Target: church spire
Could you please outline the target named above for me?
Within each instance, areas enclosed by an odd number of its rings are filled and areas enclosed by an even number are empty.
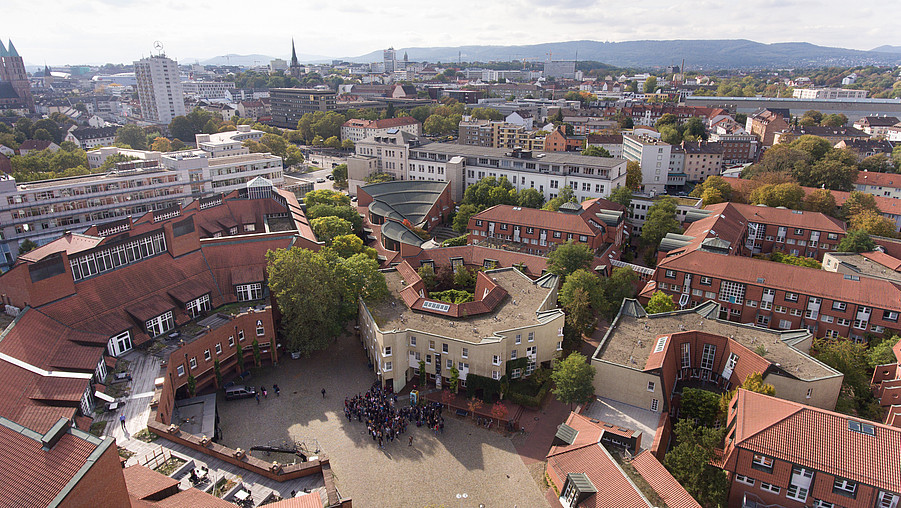
[[[3,57],[10,56],[5,46],[3,44],[1,39],[0,42],[0,57]]]
[[[20,56],[17,51],[12,42],[10,38],[8,45],[8,54],[7,56],[15,57],[19,57]]]
[[[297,58],[295,46],[293,38],[292,39],[292,54],[290,66],[293,67],[299,67],[299,63]]]

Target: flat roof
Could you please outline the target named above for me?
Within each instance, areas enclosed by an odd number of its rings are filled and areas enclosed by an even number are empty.
[[[650,345],[654,344],[659,336],[685,331],[698,331],[730,338],[753,351],[761,345],[767,348],[765,359],[772,364],[778,363],[782,370],[802,380],[816,379],[834,376],[837,372],[782,340],[795,335],[799,331],[778,331],[712,318],[707,318],[692,309],[637,318],[622,311],[592,358],[643,370],[653,349]],[[640,340],[644,346],[637,345]]]
[[[886,280],[901,284],[901,274],[858,253],[842,252],[828,252],[826,256],[832,256],[840,262],[834,271],[838,273],[853,275]]]
[[[516,269],[506,268],[484,272],[489,276],[501,287],[508,292],[508,296],[490,312],[467,318],[454,318],[414,311],[407,306],[399,294],[407,285],[398,271],[392,270],[384,272],[389,291],[389,297],[367,306],[369,310],[382,332],[394,330],[399,331],[405,330],[416,331],[477,343],[496,335],[506,335],[508,331],[545,323],[547,319],[543,311],[539,317],[538,311],[552,290],[540,286]],[[547,311],[560,316],[562,311]]]
[[[626,163],[626,159],[586,156],[574,152],[543,152],[533,151],[532,158],[518,158],[512,155],[512,149],[502,148],[482,147],[456,144],[431,142],[423,144],[417,147],[411,147],[410,152],[423,151],[470,157],[484,157],[507,158],[528,162],[578,165],[613,168]],[[514,168],[498,168],[511,170]],[[593,176],[591,175],[576,175],[580,176]]]
[[[121,171],[115,171],[65,178],[54,179],[17,183],[17,191],[25,191],[51,187],[67,187],[75,185],[87,184],[104,180],[111,180],[119,178],[140,177],[156,173],[167,173],[176,174],[176,172],[162,167],[157,166],[150,168],[142,168],[133,170]]]
[[[257,162],[269,160],[277,160],[281,161],[281,157],[274,156],[268,153],[254,153],[250,154],[209,158],[209,167],[246,162]]]

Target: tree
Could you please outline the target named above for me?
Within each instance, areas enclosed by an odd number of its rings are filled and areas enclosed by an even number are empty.
[[[307,218],[311,220],[323,217],[333,216],[342,218],[351,224],[353,229],[353,233],[359,235],[363,234],[363,220],[357,210],[349,206],[339,205],[318,204],[307,208]]]
[[[427,290],[430,291],[434,290],[437,286],[437,281],[436,274],[431,264],[425,264],[420,267],[417,272],[420,277],[425,285]]]
[[[377,171],[370,174],[364,178],[365,183],[369,184],[380,183],[388,182],[394,180],[393,174]]]
[[[254,360],[254,365],[258,367],[261,365],[261,359],[260,346],[258,340],[254,339],[252,343],[252,349]]]
[[[626,183],[626,187],[633,191],[636,191],[640,189],[643,179],[640,164],[636,161],[628,161],[626,167],[627,174]]]
[[[867,231],[861,230],[849,230],[836,247],[836,251],[841,252],[869,252],[875,250],[875,244]]]
[[[34,132],[33,138],[37,140],[53,141],[51,134],[45,129],[36,129]]]
[[[721,448],[726,428],[715,429],[704,427],[696,427],[692,421],[683,418],[673,427],[677,445],[666,454],[664,461],[665,466],[679,483],[697,500],[705,507],[726,507],[729,487],[729,481],[724,472],[709,463],[715,457],[716,449]]]
[[[699,184],[695,186],[690,195],[694,197],[699,197],[703,198],[704,193],[708,191],[716,191],[723,201],[732,201],[733,195],[733,190],[730,184],[723,177],[716,175],[712,175]],[[706,202],[706,199],[703,205],[712,204]]]
[[[613,319],[620,308],[624,299],[634,297],[636,292],[635,284],[639,281],[638,275],[630,268],[626,267],[614,268],[610,276],[602,280],[603,294],[601,306],[601,312],[609,319]]]
[[[346,139],[341,142],[341,148],[344,150],[354,150],[355,146],[354,142],[350,139]]]
[[[897,231],[895,223],[891,220],[878,213],[871,210],[866,210],[849,218],[848,228],[856,230],[862,230],[872,235],[887,237],[897,237]]]
[[[879,212],[879,208],[873,195],[859,191],[852,191],[848,198],[842,206],[842,209],[846,217],[853,217],[860,214],[865,211]]]
[[[804,191],[799,185],[792,183],[784,183],[776,185],[764,185],[752,191],[750,198],[751,204],[763,204],[770,207],[778,207],[780,206],[792,209],[799,209],[804,198]]]
[[[896,165],[889,154],[885,153],[878,153],[867,157],[858,164],[858,171],[877,172],[892,172],[896,171]]]
[[[580,288],[573,290],[571,300],[568,306],[564,309],[566,313],[565,324],[577,333],[579,337],[586,336],[590,336],[595,331],[597,319],[595,311],[592,308],[588,293]]]
[[[31,251],[38,247],[37,243],[29,239],[26,239],[19,245],[18,254],[21,255]]]
[[[580,153],[585,156],[591,156],[608,158],[612,158],[612,155],[605,148],[594,145],[589,145]]]
[[[318,240],[330,245],[334,238],[343,235],[351,235],[353,231],[351,223],[339,217],[333,216],[326,216],[310,220],[310,224],[315,235]]]
[[[282,314],[283,332],[289,350],[307,354],[326,347],[341,331],[348,320],[356,315],[358,298],[370,301],[384,297],[388,292],[384,277],[378,270],[378,263],[363,254],[356,254],[344,260],[331,248],[323,248],[316,252],[295,247],[267,252],[267,258],[270,289],[275,296]]]
[[[194,397],[196,394],[196,379],[193,374],[188,375],[186,388],[190,397]]]
[[[654,76],[650,76],[645,80],[643,89],[645,93],[654,93],[657,88],[657,78]]]
[[[881,420],[881,410],[871,391],[869,382],[871,378],[869,370],[867,345],[842,338],[815,338],[811,349],[817,359],[844,374],[842,390],[836,407],[836,411],[848,414],[855,414],[865,418]]]
[[[590,305],[596,309],[599,309],[603,302],[604,293],[603,284],[603,279],[585,268],[581,268],[576,270],[566,277],[559,291],[558,298],[564,309],[571,306],[575,298],[575,291],[578,290],[584,291],[588,297]]]
[[[820,125],[830,127],[840,127],[846,125],[848,122],[848,118],[844,114],[838,113],[840,114],[830,114],[823,116],[822,120],[820,121]]]
[[[609,200],[616,203],[620,204],[626,207],[627,211],[630,209],[632,197],[632,192],[629,188],[624,186],[621,186],[614,189],[609,196]]]
[[[154,151],[164,152],[168,152],[172,151],[171,142],[167,138],[161,137],[156,137],[151,145],[150,149]]]
[[[802,135],[790,143],[788,147],[799,150],[807,154],[809,161],[816,161],[821,159],[834,147],[824,138],[812,135]]]
[[[646,309],[649,314],[653,314],[671,312],[675,310],[675,304],[672,298],[672,296],[662,291],[656,291],[651,297],[646,307]]]
[[[530,208],[540,209],[545,201],[544,195],[536,189],[532,188],[528,188],[518,192],[517,202],[518,206]]]
[[[823,114],[817,110],[808,110],[803,114],[798,123],[805,126],[819,125],[823,118]]]
[[[43,139],[37,137],[37,130],[44,130],[49,137],[44,139],[50,140],[58,144],[62,142],[63,138],[63,132],[58,124],[54,120],[45,118],[36,121],[33,125],[34,139]]]
[[[642,228],[641,240],[644,245],[656,250],[661,240],[669,233],[681,233],[682,229],[681,225],[676,217],[676,201],[672,198],[668,197],[659,200],[653,205],[649,209],[645,223]]]
[[[555,386],[552,391],[559,402],[571,404],[588,402],[594,394],[593,381],[595,374],[595,368],[587,362],[587,357],[577,352],[573,352],[565,359],[555,364],[551,378]]]
[[[686,141],[690,141],[707,140],[708,134],[701,119],[697,117],[691,117],[684,123],[683,139]]]
[[[474,184],[467,187],[464,196],[462,203],[474,205],[483,209],[502,204],[507,205],[513,205],[517,204],[517,191],[506,177],[497,178],[493,177],[487,177],[481,179]]]
[[[697,424],[706,427],[713,427],[719,415],[720,395],[708,390],[688,388],[683,389],[680,401],[680,417],[697,422]]]
[[[655,123],[655,128],[659,129],[664,126],[675,126],[679,124],[678,117],[671,113],[666,113],[661,115]]]
[[[304,201],[308,209],[317,205],[317,204],[338,205],[350,206],[350,197],[342,193],[326,189],[319,189],[308,192],[304,197]]]
[[[185,116],[175,116],[169,125],[169,131],[170,135],[176,138],[181,139],[193,140],[195,135],[199,133],[199,129],[196,130],[189,119]]]
[[[117,129],[116,142],[124,144],[135,150],[148,150],[148,142],[146,133],[142,128],[136,125],[130,124]]]
[[[804,200],[804,209],[810,211],[818,212],[830,215],[834,215],[836,211],[836,201],[830,190],[826,189],[816,189],[806,196]]]
[[[557,197],[553,198],[545,203],[541,210],[558,211],[560,206],[569,202],[576,202],[574,193],[571,187],[565,186],[560,192]]]
[[[895,335],[883,339],[874,345],[871,346],[867,354],[867,362],[870,367],[874,369],[879,366],[898,362],[899,360],[895,355],[893,348],[901,339],[901,337]]]
[[[468,230],[468,224],[471,217],[480,212],[479,208],[474,205],[468,204],[460,205],[458,212],[457,211],[453,221],[453,229],[459,233],[466,233]]]
[[[333,238],[330,246],[337,254],[343,258],[348,258],[356,254],[362,253],[372,259],[377,259],[377,251],[371,247],[365,246],[359,236],[352,234],[337,236]]]
[[[347,164],[340,164],[332,170],[332,175],[334,179],[335,184],[342,188],[347,186],[348,172]]]
[[[459,371],[456,366],[452,366],[450,371],[449,386],[449,390],[454,393],[458,392],[460,378],[459,377]],[[474,410],[470,405],[470,413]]]
[[[499,111],[495,109],[491,108],[482,107],[478,107],[473,109],[470,114],[473,118],[478,119],[496,121],[500,121],[505,119],[504,115]]]
[[[324,141],[325,146],[336,149],[340,149],[341,147],[341,142],[338,136],[332,136],[328,138]]]
[[[594,253],[589,249],[587,245],[582,243],[574,243],[571,239],[565,243],[557,246],[558,247],[547,255],[547,268],[549,272],[565,277],[581,268],[588,268],[594,257]]]

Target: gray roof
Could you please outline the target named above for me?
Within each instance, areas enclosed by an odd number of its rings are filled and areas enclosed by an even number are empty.
[[[669,252],[687,246],[695,237],[684,235],[671,233],[667,233],[665,237],[661,241],[659,245],[658,250],[665,252]]]
[[[568,476],[569,481],[574,484],[579,493],[585,494],[588,493],[595,493],[597,492],[596,488],[586,474],[582,473],[569,473]]]
[[[360,188],[375,199],[369,206],[369,210],[379,215],[401,221],[406,219],[415,225],[421,224],[425,219],[427,213],[433,206],[442,193],[451,184],[448,182],[401,180],[367,185]]]
[[[546,164],[576,165],[609,168],[613,168],[626,163],[626,159],[584,156],[576,152],[533,152],[533,156],[529,158],[516,159],[525,162],[532,162]],[[417,151],[422,151],[445,154],[451,156],[507,158],[512,159],[511,149],[472,146],[447,143],[432,142],[421,145]]]
[[[402,243],[415,246],[421,246],[424,241],[417,235],[411,231],[401,223],[389,220],[385,222],[381,229],[381,234],[390,239]]]

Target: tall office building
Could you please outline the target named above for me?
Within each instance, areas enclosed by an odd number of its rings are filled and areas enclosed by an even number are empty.
[[[390,49],[383,50],[383,60],[386,73],[394,72],[396,70],[396,52],[393,47],[389,48]]]
[[[168,125],[175,116],[182,116],[186,114],[184,103],[184,92],[179,75],[178,66],[174,60],[167,58],[164,53],[139,60],[134,62],[135,75],[144,121]]]

